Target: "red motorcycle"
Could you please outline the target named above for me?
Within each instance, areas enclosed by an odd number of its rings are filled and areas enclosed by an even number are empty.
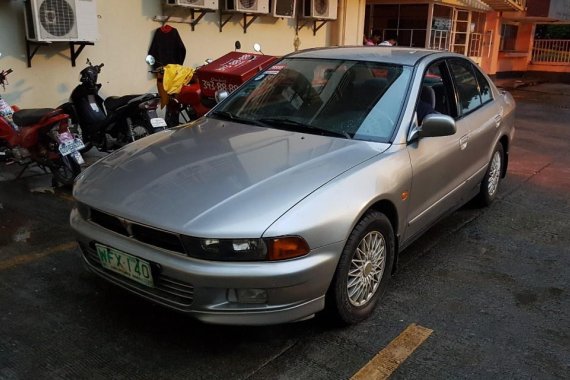
[[[66,186],[72,185],[75,178],[80,172],[83,159],[78,150],[84,147],[82,141],[71,134],[68,128],[69,116],[59,109],[46,108],[36,109],[25,109],[21,110],[16,106],[10,106],[0,95],[0,160],[15,162],[24,167],[18,175],[19,178],[31,164],[36,164],[44,170],[48,169],[53,175],[53,186],[59,184]],[[13,70],[9,69],[0,71],[0,85],[5,88],[7,77]]]
[[[257,53],[243,53],[237,51],[242,46],[237,40],[235,46],[236,51],[231,52],[213,61],[209,61],[195,70],[183,68],[178,65],[168,65],[160,67],[155,70],[157,74],[157,85],[162,103],[167,105],[165,118],[169,127],[194,120],[204,115],[221,100],[257,73],[272,65],[277,59],[277,57],[261,54],[261,47],[257,44],[253,45]],[[188,70],[182,76],[191,77],[191,81],[169,88],[166,84],[166,76],[179,74],[184,69]],[[155,65],[155,58],[148,55],[147,60],[148,65]],[[170,74],[168,70],[174,70]]]

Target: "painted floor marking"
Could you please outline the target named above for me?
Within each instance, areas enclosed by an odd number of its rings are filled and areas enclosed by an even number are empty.
[[[403,332],[373,358],[352,377],[351,380],[375,380],[386,379],[416,350],[433,332],[433,330],[414,324],[410,324]]]
[[[67,242],[47,249],[39,252],[36,252],[24,255],[15,256],[6,260],[0,261],[0,271],[13,268],[22,265],[39,260],[49,255],[63,251],[72,249],[78,246],[76,242]]]

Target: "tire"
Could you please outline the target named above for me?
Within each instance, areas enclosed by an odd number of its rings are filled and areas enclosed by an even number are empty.
[[[167,109],[165,114],[165,118],[169,128],[175,127],[182,124],[186,124],[192,121],[197,119],[196,113],[192,106],[186,105],[182,105],[178,111],[172,111]]]
[[[480,186],[480,191],[477,197],[477,202],[482,206],[489,206],[496,198],[498,191],[499,184],[501,179],[505,161],[504,156],[504,150],[501,143],[497,143],[492,155],[486,172]]]
[[[369,211],[359,222],[351,233],[344,248],[327,295],[326,304],[328,310],[339,323],[346,324],[352,324],[362,321],[371,315],[377,305],[389,282],[395,255],[395,239],[392,225],[385,215],[376,211]]]
[[[81,168],[79,164],[72,158],[68,156],[61,156],[56,160],[50,162],[49,168],[52,173],[54,181],[61,185],[67,187],[72,185],[77,175],[81,172]]]
[[[134,135],[134,141],[138,140],[147,136],[154,133],[154,130],[150,123],[144,120],[133,120],[132,130]],[[122,128],[121,132],[118,134],[116,144],[117,142],[118,147],[122,147],[132,142],[133,142],[128,131],[128,127],[124,127],[126,128]]]

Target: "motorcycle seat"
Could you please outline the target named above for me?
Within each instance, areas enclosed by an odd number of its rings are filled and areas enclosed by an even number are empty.
[[[13,114],[13,120],[15,124],[21,127],[29,126],[37,123],[43,118],[48,115],[51,117],[52,116],[58,115],[63,113],[63,111],[59,109],[47,108],[40,108],[36,109],[25,109],[18,111]]]
[[[113,96],[109,97],[104,100],[104,105],[108,113],[109,113],[115,110],[120,107],[125,105],[131,101],[131,100],[141,96],[142,95],[127,95],[123,96]]]

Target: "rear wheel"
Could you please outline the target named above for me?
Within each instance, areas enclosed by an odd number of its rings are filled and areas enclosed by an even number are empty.
[[[327,295],[327,307],[340,322],[347,324],[357,323],[367,318],[374,310],[390,279],[395,252],[395,240],[392,225],[385,215],[376,211],[370,211],[364,216],[351,233],[339,261],[331,286]]]
[[[117,137],[116,143],[121,147],[139,139],[146,137],[154,132],[153,128],[148,121],[142,120],[133,120],[132,129],[132,137],[130,131],[121,131]],[[125,127],[121,129],[128,129],[128,127]]]
[[[179,109],[175,110],[171,110],[167,109],[165,116],[165,118],[169,128],[171,128],[179,125],[188,123],[198,118],[195,111],[191,106],[187,105],[182,105]]]
[[[502,144],[498,143],[494,150],[486,173],[481,183],[480,191],[477,197],[478,202],[483,206],[487,206],[491,204],[497,196],[499,183],[502,175],[504,163],[504,150]]]
[[[73,183],[77,175],[81,172],[81,168],[79,164],[73,158],[69,156],[59,156],[58,159],[50,162],[49,167],[55,181],[63,186],[71,186]]]

